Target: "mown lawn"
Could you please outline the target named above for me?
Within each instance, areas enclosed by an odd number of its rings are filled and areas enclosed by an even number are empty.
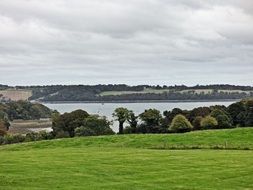
[[[241,129],[214,131],[195,132],[184,134],[162,135],[131,135],[99,137],[66,139],[10,145],[0,147],[0,189],[6,190],[11,189],[105,189],[196,189],[253,189],[253,151],[248,149],[252,149],[253,145],[253,129],[249,128]],[[240,150],[215,150],[218,146],[225,143],[229,149],[232,147]],[[182,148],[186,150],[168,150],[175,147]],[[192,147],[205,148],[203,149],[189,149]]]

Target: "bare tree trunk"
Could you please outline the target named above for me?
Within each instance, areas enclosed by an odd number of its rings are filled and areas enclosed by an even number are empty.
[[[123,123],[121,122],[119,122],[119,134],[123,134]]]

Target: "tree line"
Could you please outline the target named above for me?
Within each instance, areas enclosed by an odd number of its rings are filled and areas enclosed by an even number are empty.
[[[95,101],[100,102],[123,101],[128,101],[169,100],[213,100],[236,99],[241,99],[253,96],[253,93],[242,92],[247,90],[253,92],[253,88],[248,86],[219,85],[210,85],[204,86],[196,85],[198,86],[188,87],[183,85],[179,86],[175,85],[176,86],[158,86],[160,85],[154,86],[146,85],[130,86],[121,84],[123,85],[97,85],[91,86],[87,85],[83,85],[61,86],[62,85],[55,86],[33,87],[29,87],[33,92],[33,96],[29,99],[32,100],[39,99],[43,101]],[[108,95],[102,96],[101,93],[106,91],[134,91],[135,93],[124,94],[118,95]],[[142,93],[145,89],[166,90],[166,92],[156,93]],[[211,89],[214,90],[210,93],[195,93],[193,92],[198,89]],[[230,92],[224,92],[218,90],[233,90]],[[183,90],[190,90],[185,92],[180,92]],[[242,90],[240,91],[232,91],[234,90]]]
[[[195,130],[216,129],[226,129],[238,127],[248,127],[253,126],[253,100],[244,100],[239,102],[234,103],[227,107],[225,106],[219,106],[219,105],[207,107],[199,107],[192,110],[183,110],[176,108],[170,111],[164,111],[162,116],[159,110],[154,109],[150,109],[146,110],[142,113],[136,116],[132,111],[125,108],[117,108],[113,114],[116,119],[119,123],[119,134],[138,133],[179,133],[191,131]],[[127,125],[124,129],[123,127],[125,122]],[[137,122],[139,118],[140,122]]]
[[[200,107],[189,110],[184,110],[176,108],[170,111],[164,111],[162,114],[159,110],[153,109],[146,109],[142,114],[137,115],[131,110],[121,107],[114,110],[113,117],[119,124],[118,134],[130,134],[163,133],[182,133],[199,130],[225,129],[229,129],[237,127],[253,127],[253,99],[247,99],[232,104],[227,107],[218,105],[207,107]],[[109,127],[113,124],[106,117],[90,114],[83,110],[76,110],[72,112],[61,114],[57,112],[51,112],[52,124],[53,131],[49,133],[45,132],[35,133],[29,133],[25,136],[19,135],[12,135],[0,134],[0,144],[4,144],[28,141],[46,140],[58,138],[76,137],[85,136],[112,135],[116,133]]]
[[[236,99],[241,99],[253,96],[253,87],[249,86],[223,85],[198,85],[189,87],[184,85],[178,85],[170,86],[162,85],[164,86],[156,85],[144,85],[130,86],[123,84],[111,84],[105,85],[99,84],[101,85],[60,85],[38,86],[16,86],[15,88],[25,90],[32,90],[32,95],[28,100],[37,100],[46,102],[55,101],[87,101],[100,102],[123,101],[129,101],[168,100],[213,100]],[[134,91],[135,93],[124,94],[118,95],[110,95],[102,96],[101,93],[106,91]],[[145,89],[166,90],[166,92],[156,93],[142,93]],[[210,93],[194,93],[194,90],[201,90],[210,89],[213,91]],[[14,88],[9,86],[4,85],[0,85],[0,90],[3,89]],[[182,93],[183,89],[186,91]],[[226,91],[219,91],[224,90]]]

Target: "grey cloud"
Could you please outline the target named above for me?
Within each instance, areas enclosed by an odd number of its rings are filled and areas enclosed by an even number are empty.
[[[84,1],[78,0],[69,1],[65,0],[46,0],[42,1],[36,0],[0,0],[0,83],[11,84],[54,84],[58,83],[73,84],[121,83],[136,84],[146,83],[151,84],[189,84],[187,85],[214,83],[227,83],[253,85],[251,73],[253,72],[253,28],[252,1],[248,0],[241,1],[229,0],[225,1],[211,0],[204,1],[192,0],[131,0],[127,1],[119,0],[88,0]]]

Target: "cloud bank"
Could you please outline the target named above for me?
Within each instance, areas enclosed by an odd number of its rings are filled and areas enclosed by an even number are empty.
[[[137,84],[165,84],[169,85],[180,84],[193,85],[198,84],[225,83],[247,85],[253,85],[253,1],[249,0],[238,1],[234,0],[221,1],[217,0],[208,0],[204,1],[192,0],[76,0],[70,1],[66,0],[0,0],[0,83],[14,85],[51,84],[73,84],[124,83],[132,85]]]

